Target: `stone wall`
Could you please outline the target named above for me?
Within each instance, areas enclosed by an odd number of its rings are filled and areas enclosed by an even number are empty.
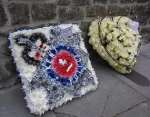
[[[150,40],[150,0],[0,0],[0,48],[1,46],[0,53],[0,89],[5,88],[11,86],[16,83],[16,79],[15,66],[12,60],[10,52],[8,48],[8,43],[7,38],[9,31],[13,30],[13,29],[26,26],[36,26],[44,24],[52,23],[78,23],[83,31],[86,38],[89,24],[92,20],[98,16],[115,16],[119,15],[128,16],[135,20],[139,21],[141,24],[141,29],[143,44],[147,44]],[[87,38],[84,39],[88,40]]]
[[[6,30],[22,26],[31,25],[36,25],[50,23],[60,23],[64,22],[66,23],[70,22],[77,23],[81,25],[82,30],[86,31],[90,21],[94,18],[98,16],[106,16],[111,15],[115,16],[119,15],[128,16],[140,22],[142,27],[141,26],[141,31],[144,37],[144,39],[143,37],[144,42],[150,41],[149,32],[150,34],[150,0],[0,0],[0,30],[1,32],[5,32]]]

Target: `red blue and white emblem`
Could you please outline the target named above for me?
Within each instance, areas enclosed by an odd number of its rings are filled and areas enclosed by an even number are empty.
[[[61,51],[57,53],[55,57],[53,58],[52,63],[52,67],[56,73],[60,75],[62,78],[68,78],[68,79],[70,78],[76,73],[78,64],[77,63],[77,62],[74,56],[69,52],[65,50],[61,50]]]
[[[50,78],[55,80],[61,82],[61,84],[66,85],[68,86],[73,84],[73,83],[77,82],[78,78],[81,77],[82,74],[84,70],[85,66],[82,61],[81,56],[75,48],[73,47],[62,45],[60,45],[48,51],[48,53],[46,57],[46,61],[45,59],[43,63],[44,65],[42,66],[46,66],[46,70],[49,77]]]

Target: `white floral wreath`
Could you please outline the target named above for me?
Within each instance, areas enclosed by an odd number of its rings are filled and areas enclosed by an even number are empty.
[[[113,68],[119,72],[124,74],[126,73],[130,73],[132,70],[136,62],[136,57],[138,53],[140,43],[140,39],[141,37],[138,31],[139,23],[131,20],[132,19],[130,19],[126,17],[118,16],[116,17],[111,17],[99,18],[93,21],[90,26],[89,29],[89,35],[90,37],[89,42],[102,58],[108,62]]]

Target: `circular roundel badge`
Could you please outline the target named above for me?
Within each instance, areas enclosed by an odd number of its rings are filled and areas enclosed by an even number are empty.
[[[75,48],[68,46],[63,46],[61,45],[48,51],[48,56],[47,56],[45,64],[46,64],[47,68],[46,68],[48,75],[49,76],[57,81],[59,81],[64,85],[70,85],[76,82],[83,72],[85,67],[82,61],[80,56],[81,56],[76,50]]]
[[[68,79],[70,78],[76,73],[78,64],[77,63],[77,62],[74,56],[69,52],[65,50],[62,50],[56,54],[52,61],[52,67],[56,73],[57,73],[63,78],[68,78]]]

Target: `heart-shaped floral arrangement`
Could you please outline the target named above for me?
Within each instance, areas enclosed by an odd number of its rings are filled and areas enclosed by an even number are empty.
[[[51,110],[76,97],[80,97],[86,93],[92,90],[96,89],[98,82],[94,71],[91,65],[88,54],[81,36],[81,32],[78,25],[68,24],[61,24],[61,25],[45,27],[41,28],[24,30],[19,30],[10,34],[9,38],[10,42],[10,49],[12,50],[12,54],[18,70],[23,86],[24,91],[26,95],[25,98],[27,102],[27,107],[30,109],[31,113],[42,115],[46,111],[50,109]]]
[[[89,29],[89,35],[90,37],[89,42],[102,58],[105,60],[117,71],[124,74],[129,73],[131,72],[136,62],[136,57],[138,54],[139,49],[140,45],[140,39],[141,37],[138,31],[139,23],[131,20],[132,19],[130,19],[126,17],[119,16],[115,17],[111,17],[99,18],[93,21],[90,26]]]

